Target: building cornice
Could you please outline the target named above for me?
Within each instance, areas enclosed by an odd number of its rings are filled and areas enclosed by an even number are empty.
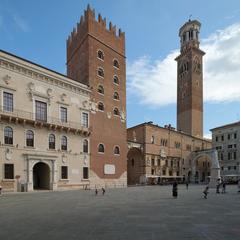
[[[32,79],[44,82],[53,86],[57,86],[72,92],[80,94],[87,95],[91,92],[87,85],[86,86],[56,72],[52,71],[34,63],[30,62],[29,61],[18,57],[0,50],[0,68],[6,69],[13,72],[23,75]]]

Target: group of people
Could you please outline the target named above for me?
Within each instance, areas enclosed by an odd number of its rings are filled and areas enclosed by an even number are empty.
[[[224,194],[226,193],[226,182],[224,180],[220,179],[218,179],[216,187],[216,193],[218,194],[220,193],[220,189],[221,189],[221,193]],[[172,185],[172,195],[175,199],[176,198],[178,197],[178,185],[177,181],[174,181]],[[209,191],[209,186],[207,185],[204,189],[203,193],[204,195],[204,199],[208,199],[207,198]],[[240,180],[239,178],[238,185],[238,193],[240,193]],[[186,184],[186,189],[188,190],[189,183],[187,181]]]
[[[104,196],[106,191],[104,187],[101,188],[102,192],[102,196],[103,194]],[[96,187],[95,192],[96,197],[98,194],[98,189]]]

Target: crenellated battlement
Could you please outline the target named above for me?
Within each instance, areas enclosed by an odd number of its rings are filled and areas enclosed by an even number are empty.
[[[100,27],[102,31],[107,31],[107,32],[112,34],[113,37],[119,40],[125,40],[125,34],[119,27],[118,31],[116,25],[113,25],[111,21],[110,20],[108,28],[106,18],[102,18],[101,14],[98,14],[98,18],[96,20],[95,14],[95,10],[91,8],[89,4],[88,4],[87,8],[84,12],[84,15],[81,16],[79,22],[73,29],[67,40],[67,46],[70,46],[73,41],[77,38],[79,41],[79,35],[83,36],[86,32],[92,33],[90,32],[95,30],[93,25],[98,25],[98,27]]]

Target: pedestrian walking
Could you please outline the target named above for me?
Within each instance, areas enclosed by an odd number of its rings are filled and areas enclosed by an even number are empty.
[[[104,195],[106,191],[104,187],[102,187],[102,195]]]
[[[177,198],[178,194],[178,185],[176,181],[173,183],[172,192],[172,194],[174,198]]]
[[[240,193],[240,178],[238,181],[238,193]]]
[[[224,180],[222,183],[222,194],[225,194],[226,192],[226,182]]]
[[[219,194],[220,193],[219,189],[220,190],[221,181],[220,177],[217,181],[216,189],[216,193]]]
[[[219,188],[220,190],[220,186],[219,182],[216,186],[216,193],[219,194],[220,193]]]
[[[188,181],[186,181],[186,188],[188,191],[188,187],[189,185]]]
[[[203,192],[204,196],[204,199],[207,199],[207,196],[209,192],[208,193],[209,187],[210,186],[206,186]]]
[[[96,197],[98,194],[98,189],[96,187],[95,192]]]

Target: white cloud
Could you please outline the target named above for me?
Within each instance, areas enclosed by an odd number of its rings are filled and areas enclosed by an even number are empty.
[[[210,133],[205,133],[204,136],[204,138],[208,139],[212,139],[212,134]]]
[[[21,30],[25,32],[28,32],[29,31],[29,27],[27,23],[23,18],[16,14],[13,14],[13,20],[17,27]]]
[[[234,101],[240,101],[240,23],[229,26],[222,30],[217,31],[206,39],[202,40],[200,46],[202,50],[206,52],[204,59],[204,102],[211,102]],[[179,54],[179,50],[174,50],[162,60],[156,60],[154,61],[149,57],[144,56],[131,63],[128,63],[127,73],[128,83],[128,91],[139,98],[141,103],[154,107],[164,106],[172,103],[176,103],[177,66],[174,58]]]

